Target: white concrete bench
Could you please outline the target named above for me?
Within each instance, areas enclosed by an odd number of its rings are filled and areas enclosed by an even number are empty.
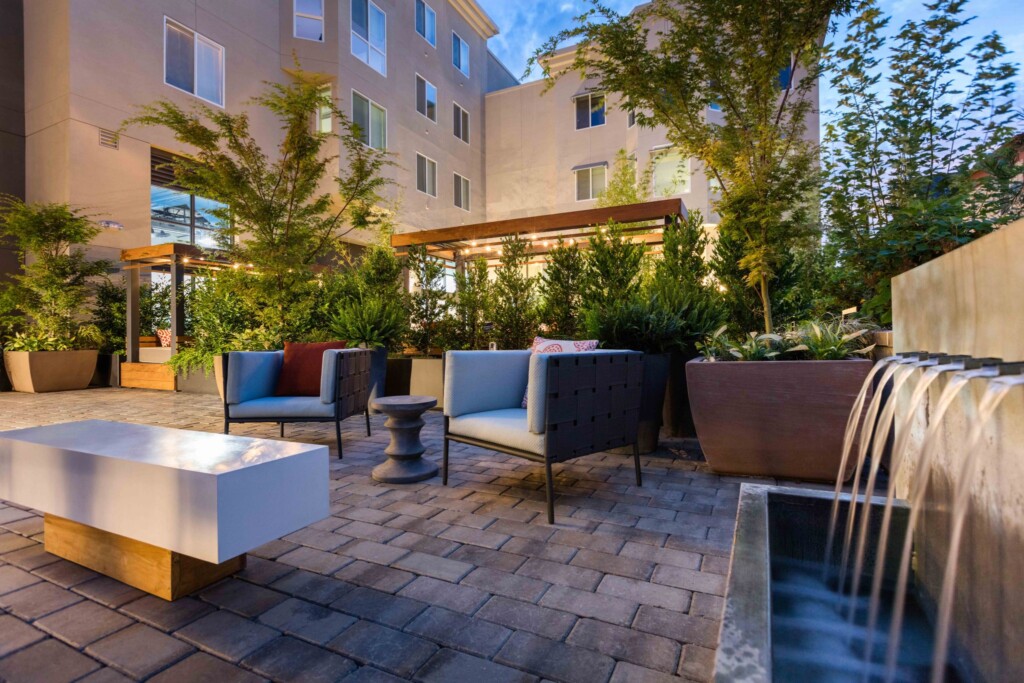
[[[328,448],[322,446],[97,420],[90,420],[0,432],[0,499],[44,512],[44,543],[47,551],[169,600],[185,595],[243,568],[247,551],[329,516],[329,479]]]

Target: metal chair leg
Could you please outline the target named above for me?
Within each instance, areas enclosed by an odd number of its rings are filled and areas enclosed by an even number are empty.
[[[284,422],[280,422],[282,423],[279,423],[280,429],[280,436],[282,439],[285,435],[284,430]]]
[[[223,432],[225,435],[229,434],[229,427],[230,423],[229,420],[225,419],[224,424],[224,428]]]
[[[446,436],[443,441],[443,456],[442,471],[443,485],[447,487],[448,481],[449,450],[449,441]]]
[[[336,438],[338,451],[338,455],[339,459],[343,458],[342,438],[341,431],[341,424],[340,420],[335,420],[336,434]]]
[[[371,436],[371,432],[370,415],[368,407],[365,410],[366,430],[367,437]]]
[[[553,493],[552,469],[550,460],[545,460],[545,475],[548,523],[554,525]]]
[[[633,446],[633,453],[635,468],[636,482],[638,487],[642,487],[641,468],[639,458],[639,454],[638,443],[634,441]]]

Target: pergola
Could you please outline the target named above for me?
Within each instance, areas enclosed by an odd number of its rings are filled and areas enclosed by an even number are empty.
[[[508,219],[437,229],[394,234],[390,244],[399,252],[407,251],[409,247],[423,245],[433,255],[456,263],[456,267],[474,258],[495,259],[500,253],[495,251],[502,238],[515,235],[529,239],[531,243],[527,253],[542,260],[559,239],[569,242],[586,240],[611,221],[622,225],[626,234],[635,242],[642,242],[653,250],[663,243],[662,227],[676,217],[684,217],[688,214],[681,199],[673,198],[626,205]]]

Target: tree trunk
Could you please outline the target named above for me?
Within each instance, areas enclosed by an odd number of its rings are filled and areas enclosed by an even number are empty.
[[[765,330],[766,334],[771,334],[773,331],[772,306],[769,293],[768,283],[766,275],[762,274],[760,277],[760,294],[762,301],[764,314]]]

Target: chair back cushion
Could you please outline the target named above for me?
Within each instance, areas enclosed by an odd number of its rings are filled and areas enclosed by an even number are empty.
[[[344,349],[348,343],[344,341],[300,343],[285,342],[283,365],[277,381],[275,396],[321,396],[321,378],[324,352],[333,349]]]
[[[531,352],[527,350],[509,350],[505,351],[450,351],[445,354],[444,413],[451,418],[465,414],[520,407],[523,394],[526,388]]]
[[[533,355],[530,359],[529,375],[527,391],[528,402],[527,409],[527,425],[529,430],[536,434],[543,434],[546,430],[546,423],[548,363],[553,354],[543,354],[539,353]],[[624,350],[597,349],[580,352],[565,352],[570,355],[583,356],[622,354],[635,352]]]
[[[228,372],[225,390],[226,403],[236,404],[251,400],[273,396],[283,360],[283,351],[268,351],[266,352],[231,352],[227,354]]]
[[[538,336],[534,340],[531,346],[531,351],[536,354],[565,353],[592,351],[597,349],[599,345],[599,340],[558,340],[548,339]],[[529,386],[527,390],[524,394],[521,405],[522,408],[528,408],[529,398]]]

